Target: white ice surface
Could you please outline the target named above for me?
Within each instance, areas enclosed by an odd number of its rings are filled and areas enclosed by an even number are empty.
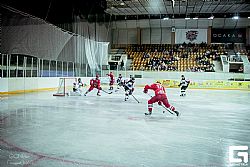
[[[155,103],[153,115],[149,117],[143,116],[147,109],[147,101],[150,97],[144,94],[141,88],[137,88],[133,95],[142,103],[138,103],[131,97],[125,103],[123,91],[119,91],[110,95],[103,92],[101,97],[97,97],[95,90],[86,96],[64,97],[52,97],[53,92],[32,93],[21,95],[11,96],[1,99],[0,104],[0,166],[8,166],[13,159],[12,154],[25,155],[14,159],[30,166],[46,166],[50,167],[65,166],[78,166],[155,167],[207,166],[227,166],[231,165],[228,160],[228,147],[232,145],[246,145],[250,147],[250,92],[244,91],[200,90],[188,90],[186,97],[179,97],[179,89],[166,89],[169,101],[182,115],[178,118],[168,113],[162,114],[163,109]],[[22,159],[29,160],[25,163]]]

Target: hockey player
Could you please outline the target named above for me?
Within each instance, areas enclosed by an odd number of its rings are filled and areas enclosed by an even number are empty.
[[[180,86],[181,92],[180,96],[186,96],[186,90],[189,85],[190,81],[185,79],[185,76],[183,75],[181,75],[181,80],[179,86],[178,84],[179,88]]]
[[[86,86],[86,84],[84,84],[81,80],[81,78],[78,78],[77,82],[74,82],[73,85],[73,92],[77,92],[78,91],[82,92],[81,88],[85,85]]]
[[[79,87],[77,83],[75,81],[73,84],[73,92],[77,92]]]
[[[149,88],[150,89],[154,91],[155,92],[155,96],[154,96],[149,100],[148,101],[148,113],[145,113],[145,115],[151,115],[152,113],[153,107],[153,103],[158,102],[159,105],[162,105],[162,102],[164,106],[168,109],[172,111],[178,116],[179,114],[179,112],[175,110],[175,107],[169,104],[166,94],[165,88],[161,85],[161,83],[157,81],[157,82],[151,85],[147,85],[144,87],[144,91],[142,92],[147,93],[148,93]]]
[[[97,73],[96,78],[91,79],[90,82],[90,87],[86,92],[84,95],[84,96],[88,95],[86,94],[90,92],[95,88],[98,89],[97,96],[101,96],[100,91],[101,90],[102,90],[100,86],[100,81],[99,76]]]
[[[113,86],[115,81],[114,75],[111,71],[110,74],[105,74],[110,77],[110,82],[109,83],[110,89],[108,90],[113,90]]]
[[[81,81],[81,78],[78,78],[78,82],[77,82],[79,86],[79,88],[81,88],[85,85],[86,86],[86,84],[85,84]]]
[[[125,101],[127,101],[129,97],[130,94],[131,96],[134,90],[134,87],[135,79],[133,76],[131,79],[124,83],[125,97]]]
[[[70,93],[71,96],[77,95],[81,95],[82,91],[82,89],[81,89],[83,86],[84,85],[82,81],[81,82],[81,78],[77,78],[79,79],[77,80],[73,83],[73,92]]]
[[[82,94],[82,90],[80,89],[80,85],[76,82],[74,82],[73,85],[73,91],[71,91],[68,93],[67,94],[67,95],[72,96],[81,96]]]
[[[120,88],[121,87],[122,87],[124,83],[123,79],[121,74],[119,74],[117,81],[117,92]]]
[[[131,74],[128,80],[128,78],[123,80],[123,85],[127,82],[133,78],[135,79]]]

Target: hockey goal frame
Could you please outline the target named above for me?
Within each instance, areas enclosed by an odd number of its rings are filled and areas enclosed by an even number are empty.
[[[69,80],[74,80],[74,82],[77,82],[78,78],[81,78],[79,77],[61,77],[60,79],[59,77],[59,82],[57,90],[57,93],[53,94],[53,96],[66,96],[68,95],[67,91],[67,87],[71,86],[71,91],[73,87],[73,83],[70,85],[66,85],[66,81]],[[60,92],[61,88],[63,89],[63,92]]]

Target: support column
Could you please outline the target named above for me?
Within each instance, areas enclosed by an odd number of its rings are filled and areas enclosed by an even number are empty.
[[[212,26],[209,26],[207,30],[207,44],[210,45],[211,44],[211,40],[212,36],[211,38],[212,32],[211,34],[212,28]]]
[[[175,31],[173,32],[172,30],[171,35],[171,44],[174,45],[176,41],[175,36]]]
[[[138,26],[137,28],[137,44],[140,45],[141,45],[141,30]]]
[[[246,45],[250,45],[250,27],[247,27],[246,30]]]

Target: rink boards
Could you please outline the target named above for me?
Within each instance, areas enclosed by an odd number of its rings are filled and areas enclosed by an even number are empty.
[[[51,78],[47,77],[42,77],[44,78],[0,78],[0,94],[10,94],[23,93],[41,91],[46,91],[57,90],[58,85],[59,81],[60,78],[58,77]],[[226,89],[246,90],[250,90],[250,81],[238,81],[216,80],[191,80],[191,82],[189,86],[189,89]],[[161,81],[164,86],[168,88],[177,88],[180,81],[181,80],[173,79],[168,79],[140,78],[136,78],[135,86],[138,87],[143,87],[147,84],[151,84],[157,81],[157,80]],[[102,77],[101,79],[101,83],[103,88],[107,88],[108,86],[109,81],[107,77]],[[89,85],[89,80],[93,77],[81,77],[82,81],[88,85]]]
[[[250,81],[231,81],[213,80],[200,80],[192,81],[192,79],[189,85],[189,88],[197,88],[206,89],[204,88],[213,89],[234,89],[250,90]],[[164,86],[172,88],[177,88],[180,81],[176,80],[159,80]]]

